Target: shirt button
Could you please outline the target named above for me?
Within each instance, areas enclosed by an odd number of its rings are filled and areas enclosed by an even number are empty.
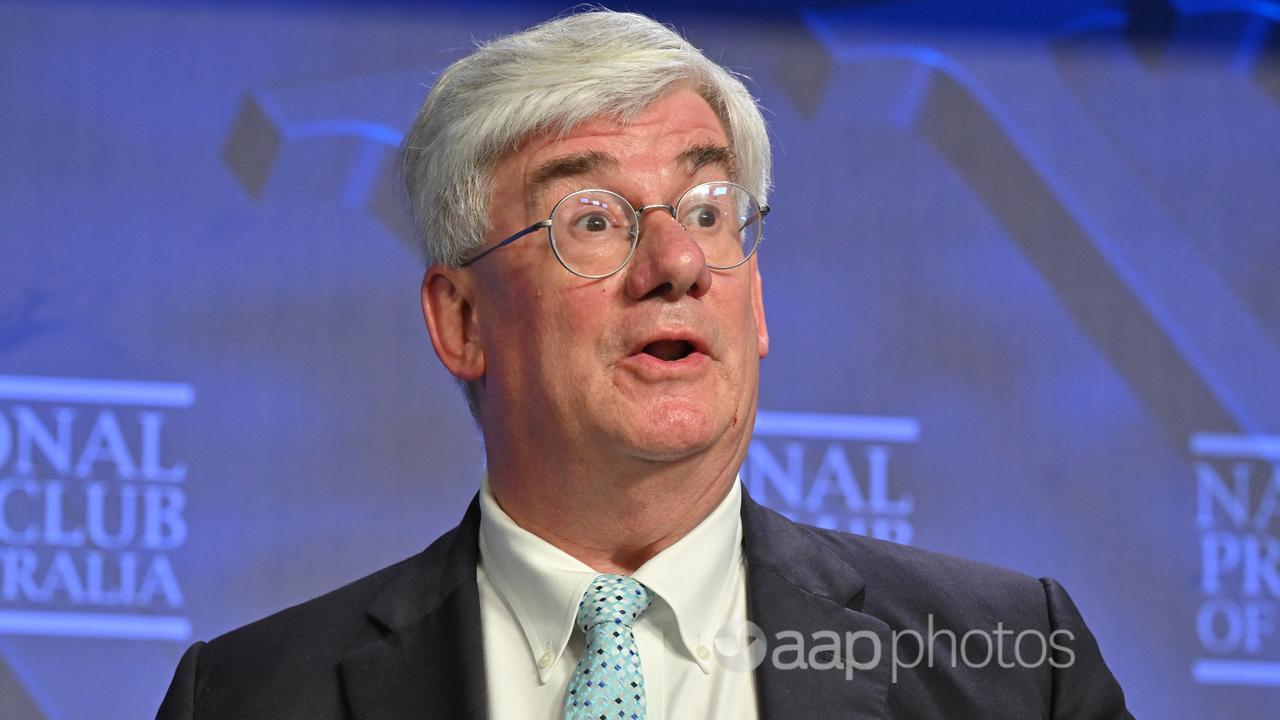
[[[704,661],[709,660],[711,656],[710,650],[704,645],[700,645],[696,648],[695,652],[698,658]]]
[[[538,659],[537,663],[539,668],[544,670],[551,666],[554,659],[550,652],[544,652]]]

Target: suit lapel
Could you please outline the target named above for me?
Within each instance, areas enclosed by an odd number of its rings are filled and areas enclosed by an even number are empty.
[[[478,551],[479,503],[474,499],[460,525],[436,541],[397,575],[368,610],[369,618],[386,633],[382,639],[354,651],[340,662],[343,684],[352,717],[362,720],[408,720],[486,718],[485,681],[478,590],[475,577]]]
[[[885,717],[892,648],[888,624],[860,611],[866,585],[859,573],[841,558],[835,548],[823,543],[818,535],[755,503],[744,491],[742,501],[744,549],[747,561],[748,618],[763,630],[767,651],[755,673],[757,700],[761,720],[786,720],[791,718],[869,720]],[[878,661],[871,654],[877,643],[881,652]],[[850,656],[848,638],[855,638]]]

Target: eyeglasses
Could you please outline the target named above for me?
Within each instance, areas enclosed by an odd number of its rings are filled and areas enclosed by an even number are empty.
[[[769,212],[769,206],[761,206],[753,195],[740,185],[725,180],[698,184],[685,192],[674,205],[653,204],[635,208],[622,196],[608,190],[586,189],[571,193],[557,202],[548,218],[523,229],[461,264],[465,268],[494,251],[542,228],[547,228],[552,251],[564,268],[576,275],[590,279],[604,278],[618,272],[630,261],[638,245],[640,214],[658,208],[669,213],[700,247],[709,268],[727,270],[740,266],[750,258],[761,242],[764,218]]]

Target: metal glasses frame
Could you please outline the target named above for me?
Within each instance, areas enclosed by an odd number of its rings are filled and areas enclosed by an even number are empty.
[[[655,209],[664,209],[678,222],[676,211],[680,204],[691,192],[708,185],[732,185],[748,195],[754,202],[756,197],[742,186],[729,181],[708,181],[691,187],[682,194],[675,204],[650,204],[636,208],[624,197],[615,192],[598,188],[586,188],[569,193],[559,200],[552,209],[549,218],[535,223],[509,236],[492,247],[461,263],[459,267],[467,267],[499,249],[544,227],[548,230],[547,237],[557,261],[568,271],[577,276],[589,279],[600,279],[617,273],[628,264],[634,255],[639,241],[639,219],[644,212]],[[616,196],[632,209],[637,220],[631,231],[631,244],[626,258],[613,270],[600,274],[586,274],[573,269],[560,255],[552,233],[553,220],[557,211],[563,203],[571,197],[586,192],[605,192]],[[742,260],[727,266],[720,266],[707,263],[707,267],[719,270],[730,270],[747,262],[763,241],[763,226],[760,237]],[[769,206],[756,202],[760,209],[759,218],[761,224],[770,211]]]

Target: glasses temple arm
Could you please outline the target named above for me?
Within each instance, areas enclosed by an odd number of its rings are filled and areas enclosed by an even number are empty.
[[[460,264],[459,267],[468,267],[489,254],[519,239],[540,229],[551,226],[552,221],[548,219],[533,224],[504,239],[492,247],[469,259]]]
[[[770,207],[766,205],[760,208],[758,215],[758,218],[762,221],[770,213]],[[756,219],[753,217],[748,217],[747,222],[737,229],[739,233],[748,225]]]

